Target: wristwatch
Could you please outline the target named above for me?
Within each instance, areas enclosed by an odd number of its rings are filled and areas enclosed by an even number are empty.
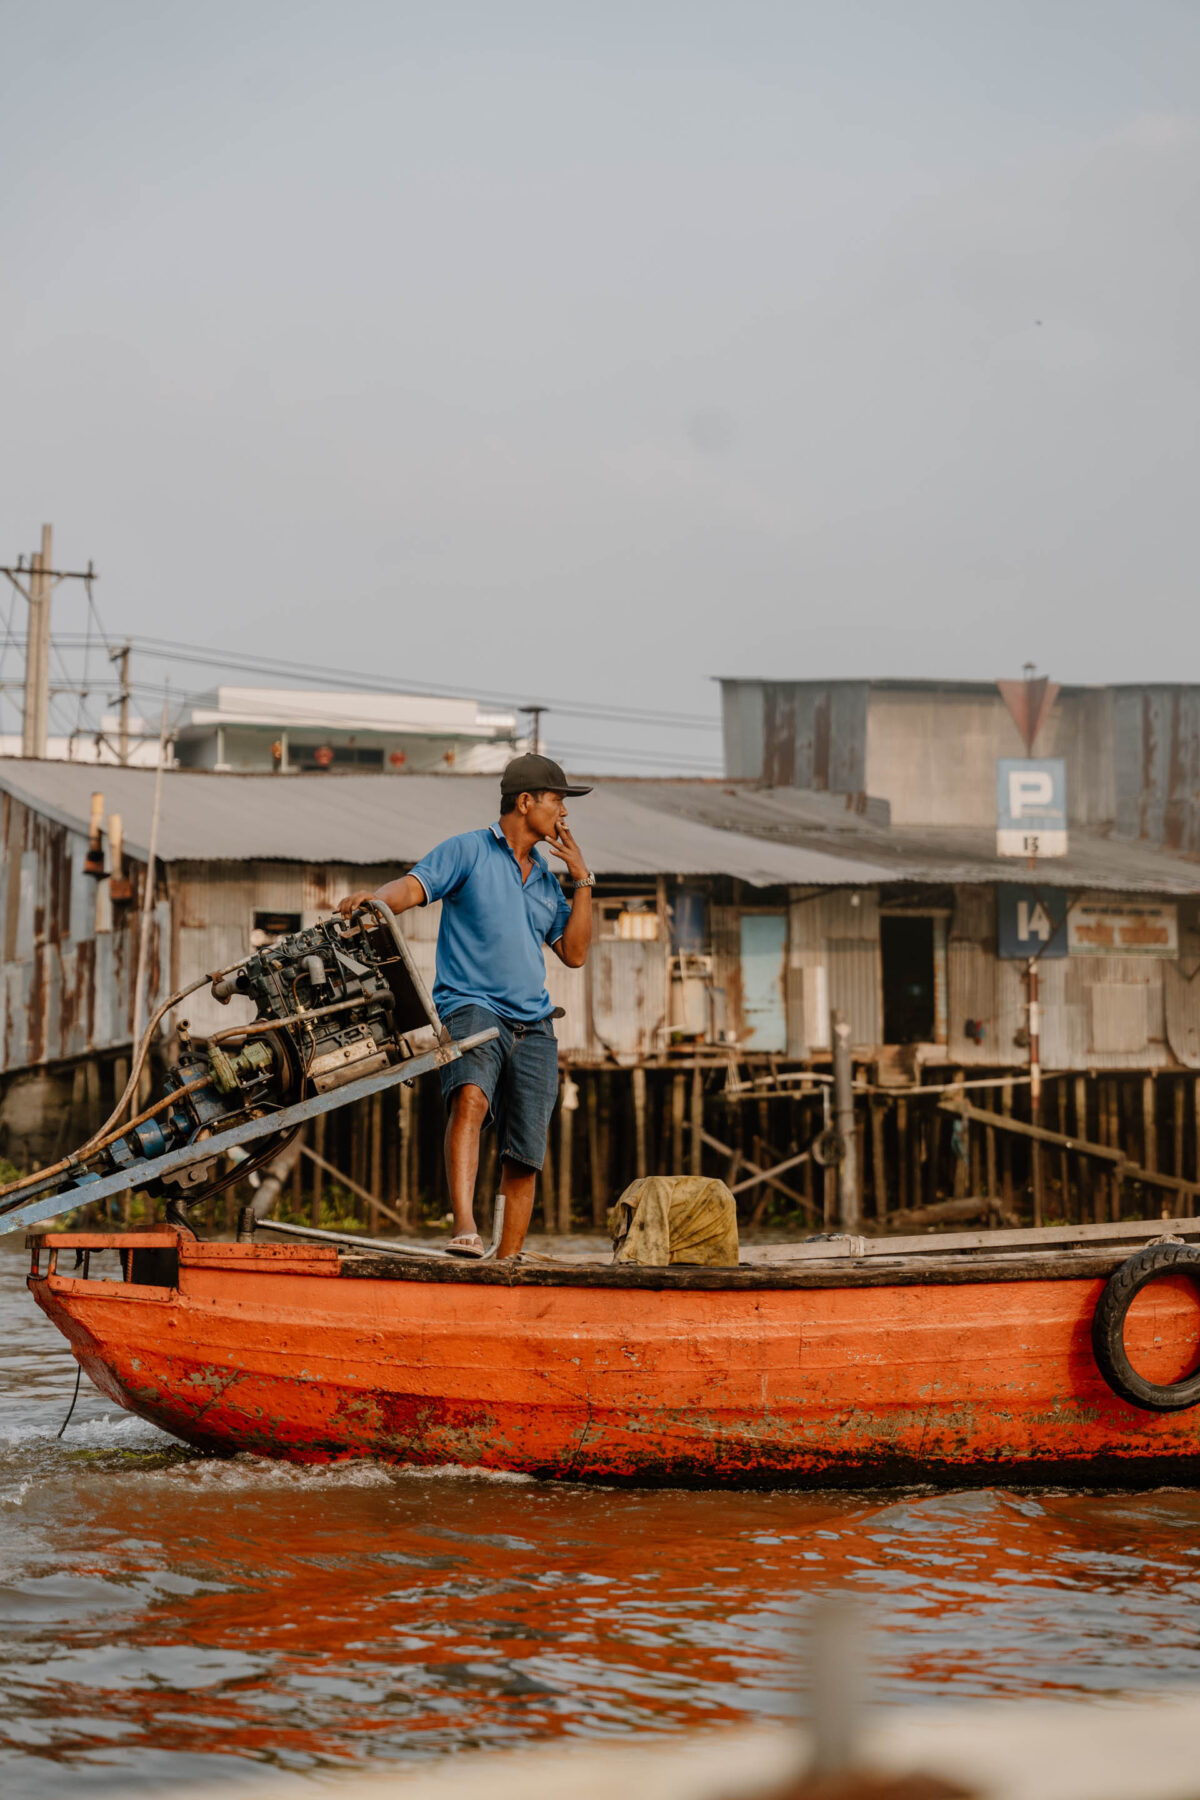
[[[573,886],[574,890],[594,887],[595,883],[595,878],[594,874],[589,872],[584,878],[578,879],[573,882]]]

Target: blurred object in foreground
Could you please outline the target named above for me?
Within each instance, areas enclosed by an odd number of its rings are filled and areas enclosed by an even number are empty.
[[[1165,1697],[1043,1704],[1001,1703],[972,1707],[891,1709],[879,1715],[865,1735],[863,1750],[870,1773],[797,1779],[797,1728],[714,1733],[688,1738],[649,1737],[638,1742],[557,1744],[533,1751],[465,1753],[437,1763],[322,1781],[322,1792],[352,1800],[637,1800],[644,1795],[659,1800],[946,1800],[965,1795],[984,1800],[1194,1800],[1200,1792],[1196,1745],[1200,1738],[1200,1693],[1190,1690]],[[313,1787],[306,1777],[265,1784],[257,1774],[243,1786],[195,1789],[171,1785],[173,1800],[280,1800],[312,1800]],[[799,1748],[811,1768],[814,1740],[805,1732]]]

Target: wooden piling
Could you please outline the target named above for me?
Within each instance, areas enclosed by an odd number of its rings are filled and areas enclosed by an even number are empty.
[[[682,1072],[677,1072],[673,1078],[671,1092],[671,1173],[681,1175],[684,1171],[684,1125],[687,1100],[686,1077]]]
[[[1029,1155],[1033,1205],[1033,1226],[1039,1229],[1044,1223],[1044,1180],[1042,1147],[1036,1138],[1030,1141]],[[1030,1122],[1035,1125],[1041,1125],[1041,1106],[1040,1095],[1036,1100],[1030,1089]]]
[[[1081,1222],[1090,1214],[1092,1222],[1099,1222],[1098,1205],[1099,1185],[1093,1180],[1093,1173],[1086,1158],[1076,1158],[1076,1179],[1079,1189],[1079,1218]],[[1087,1077],[1079,1075],[1074,1078],[1074,1109],[1075,1135],[1084,1140],[1088,1139]]]
[[[704,1121],[703,1092],[703,1072],[698,1063],[693,1067],[692,1076],[690,1114],[691,1118],[690,1173],[698,1177],[703,1171],[703,1143]],[[1200,1117],[1200,1086],[1198,1086],[1197,1108]]]
[[[540,1193],[542,1210],[543,1228],[547,1233],[558,1234],[558,1221],[557,1185],[555,1179],[556,1161],[552,1145],[552,1134],[548,1132],[540,1184]]]
[[[1069,1155],[1065,1148],[1060,1153],[1060,1166],[1059,1175],[1061,1216],[1063,1220],[1071,1220],[1073,1215],[1070,1199]],[[1058,1125],[1059,1130],[1065,1137],[1068,1133],[1067,1093],[1065,1080],[1060,1079],[1056,1084]]]
[[[898,1192],[898,1204],[900,1210],[907,1210],[909,1203],[909,1160],[908,1103],[906,1098],[898,1097],[896,1103],[897,1135],[898,1152],[897,1157]]]
[[[602,1170],[599,1085],[602,1078],[598,1071],[590,1071],[584,1085],[588,1164],[588,1190],[590,1198],[591,1222],[594,1230],[603,1230],[607,1214],[606,1187]]]
[[[379,1196],[382,1186],[383,1164],[383,1096],[378,1094],[371,1098],[369,1118],[369,1178],[367,1185],[371,1194]],[[379,1209],[373,1200],[368,1207],[368,1223],[369,1235],[376,1235],[379,1229]]]
[[[635,1121],[635,1171],[638,1178],[644,1178],[648,1172],[646,1101],[646,1072],[644,1067],[637,1066],[632,1069],[632,1093]]]
[[[310,1211],[310,1223],[315,1228],[322,1228],[323,1188],[324,1173],[319,1163],[313,1163],[310,1174],[311,1186]],[[317,1156],[324,1158],[326,1154],[325,1147],[327,1116],[320,1113],[313,1122],[313,1147]]]
[[[1145,1167],[1156,1171],[1158,1167],[1158,1154],[1156,1104],[1156,1076],[1152,1073],[1144,1075],[1142,1083],[1142,1111],[1143,1163]]]
[[[872,1180],[876,1217],[880,1220],[885,1219],[888,1211],[888,1197],[884,1130],[885,1102],[873,1096],[869,1100],[872,1148]]]
[[[564,1069],[561,1093],[558,1170],[558,1192],[557,1225],[560,1233],[569,1234],[571,1226],[574,1116],[578,1101],[578,1090],[569,1069]]]
[[[1013,1159],[1013,1148],[1010,1135],[1006,1132],[1003,1137],[1002,1146],[1002,1182],[1004,1209],[1006,1213],[1012,1213],[1014,1204]],[[1006,1116],[1011,1117],[1013,1112],[1013,1084],[1011,1079],[1006,1079],[1003,1084],[1001,1095],[1001,1111]]]
[[[413,1222],[411,1172],[412,1166],[411,1143],[413,1127],[413,1097],[411,1087],[401,1084],[399,1103],[399,1132],[400,1142],[399,1165],[399,1179],[397,1193],[397,1210],[406,1223],[406,1227],[411,1228]]]

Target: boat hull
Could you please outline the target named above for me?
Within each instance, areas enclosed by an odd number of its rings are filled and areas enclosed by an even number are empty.
[[[36,1273],[30,1288],[97,1386],[115,1401],[200,1449],[313,1462],[366,1457],[419,1465],[453,1464],[563,1479],[706,1485],[882,1485],[914,1483],[1191,1483],[1200,1475],[1200,1412],[1148,1413],[1129,1406],[1108,1389],[1093,1360],[1089,1323],[1104,1280],[1090,1277],[787,1286],[518,1284],[481,1279],[349,1278],[328,1246],[204,1245],[180,1242],[178,1288]],[[1129,1351],[1152,1372],[1181,1369],[1195,1348],[1196,1300],[1185,1282],[1163,1281],[1128,1326]]]

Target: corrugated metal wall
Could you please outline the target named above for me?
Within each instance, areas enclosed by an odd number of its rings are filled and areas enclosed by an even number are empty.
[[[137,910],[111,908],[107,885],[82,876],[85,839],[3,797],[0,818],[6,862],[0,889],[0,1023],[5,1071],[124,1045],[131,1036]],[[1200,1069],[1200,907],[1184,902],[1180,917],[1180,959],[1075,956],[1041,964],[1044,1062],[1048,1068],[1155,1068],[1177,1062]],[[328,913],[343,891],[377,886],[393,871],[386,866],[263,863],[172,866],[168,880],[169,899],[156,907],[151,944],[150,1001],[245,954],[256,912],[298,912],[304,924]],[[827,1049],[829,1009],[846,1012],[856,1047],[871,1051],[883,1036],[878,894],[867,889],[791,893],[784,989],[788,1055],[799,1059]],[[632,1060],[661,1053],[667,1023],[669,944],[601,938],[583,971],[568,970],[547,954],[550,1001],[566,1009],[557,1031],[564,1055],[581,1061]],[[953,1064],[1022,1067],[1028,1052],[1016,1040],[1025,1023],[1022,963],[996,959],[994,897],[989,889],[958,888],[947,954],[947,1056]],[[709,910],[715,981],[729,1034],[744,1041],[741,923],[744,907],[713,905]],[[436,906],[410,912],[403,922],[418,965],[432,987],[439,910]],[[221,1009],[202,989],[183,1009],[197,1035],[236,1022],[236,1005]],[[968,1020],[982,1030],[968,1037]]]
[[[763,780],[770,784],[850,794],[866,792],[866,727],[869,684],[862,682],[837,683],[726,681],[722,685],[723,728],[727,772],[733,777]]]
[[[1200,851],[1200,690],[1193,686],[1159,685],[1117,689],[1115,704],[1116,822],[1119,833],[1194,853]]]
[[[141,864],[127,864],[134,886],[134,904],[112,909],[106,883],[97,883],[82,873],[87,841],[80,835],[31,811],[7,794],[0,798],[0,828],[5,874],[0,884],[0,983],[2,1067],[5,1071],[63,1060],[127,1043],[131,1034],[138,938]],[[161,902],[153,912],[148,950],[148,995],[152,1006],[163,991],[169,908]]]

